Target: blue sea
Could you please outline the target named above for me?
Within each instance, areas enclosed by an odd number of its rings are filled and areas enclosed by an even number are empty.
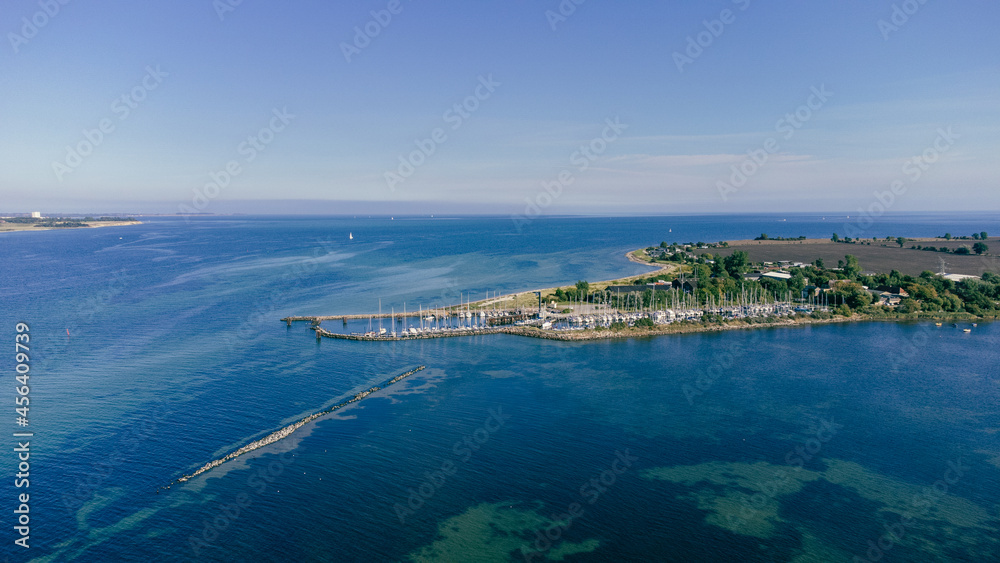
[[[856,218],[813,215],[541,218],[520,225],[505,217],[145,217],[142,226],[0,234],[0,339],[6,339],[0,399],[9,433],[0,456],[3,557],[10,561],[791,561],[1000,561],[1000,325],[982,322],[970,332],[931,323],[852,323],[666,336],[620,341],[560,342],[499,335],[392,342],[317,341],[306,323],[280,323],[283,316],[335,314],[424,308],[583,280],[597,281],[649,271],[623,257],[629,250],[654,244],[784,236],[828,237]],[[995,215],[925,215],[885,216],[866,226],[868,236],[1000,233]],[[295,434],[166,490],[158,488],[263,436],[422,364],[426,370],[308,425]],[[28,426],[15,424],[15,336],[19,321],[29,326],[31,364]],[[29,486],[16,487],[18,441],[30,440]],[[16,544],[19,494],[28,494],[28,549]]]

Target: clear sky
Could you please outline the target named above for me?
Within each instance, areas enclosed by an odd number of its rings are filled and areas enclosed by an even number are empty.
[[[798,211],[854,211],[882,200],[890,211],[1000,209],[1000,32],[1000,3],[982,0],[889,0],[644,2],[593,0],[475,2],[406,0],[322,1],[201,0],[134,2],[98,0],[5,0],[0,17],[0,211],[95,212],[234,212],[468,212],[549,214]]]

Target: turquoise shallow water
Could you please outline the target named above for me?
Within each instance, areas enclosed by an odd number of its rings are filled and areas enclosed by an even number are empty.
[[[505,336],[378,343],[315,341],[303,323],[289,328],[276,320],[287,314],[370,311],[382,297],[383,307],[451,302],[464,292],[513,291],[584,279],[603,279],[644,271],[621,256],[625,251],[672,236],[678,241],[773,236],[827,236],[831,228],[818,217],[709,217],[539,220],[519,235],[507,219],[246,218],[156,219],[135,227],[0,236],[2,332],[12,343],[15,321],[29,322],[32,336],[32,549],[24,551],[6,541],[3,550],[12,561],[50,556],[57,560],[505,561],[509,559],[603,561],[815,561],[838,560],[965,561],[998,559],[1000,444],[998,327],[984,323],[970,333],[922,324],[871,323],[677,336],[619,342],[561,343]],[[428,369],[381,394],[166,493],[155,488],[241,445],[418,364]],[[885,228],[913,235],[999,229],[986,218],[903,217]],[[0,488],[5,507],[17,492],[10,478]],[[0,457],[3,473],[13,476],[14,458]],[[12,383],[0,395],[13,410]],[[892,370],[893,353],[906,359]],[[2,361],[12,374],[13,356]]]

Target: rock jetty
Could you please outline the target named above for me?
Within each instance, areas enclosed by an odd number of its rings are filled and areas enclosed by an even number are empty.
[[[268,435],[258,440],[252,442],[221,458],[211,461],[190,474],[180,477],[164,487],[157,488],[168,488],[175,484],[182,483],[240,456],[265,446],[279,441],[287,437],[306,424],[320,417],[333,412],[350,404],[361,400],[373,393],[396,383],[426,368],[422,365],[397,376],[380,385],[358,393],[350,399],[319,412],[310,415],[298,421]]]

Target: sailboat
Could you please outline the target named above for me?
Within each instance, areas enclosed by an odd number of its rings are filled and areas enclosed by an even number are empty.
[[[353,240],[353,233],[349,233],[349,240]]]

